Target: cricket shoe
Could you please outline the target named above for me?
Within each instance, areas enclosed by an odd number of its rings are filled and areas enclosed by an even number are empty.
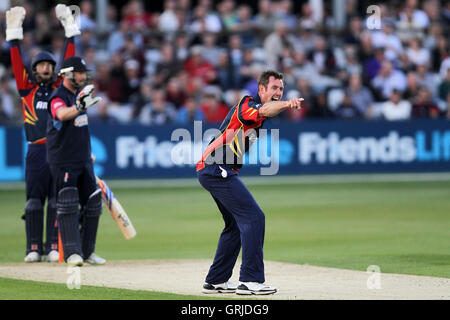
[[[66,263],[67,261],[68,266],[73,267],[78,266],[76,267],[81,267],[83,264],[83,260],[81,256],[77,254],[73,254],[67,259]]]
[[[28,253],[24,259],[25,264],[26,263],[30,263],[41,262],[41,258],[40,254],[35,251],[31,251],[33,252]]]
[[[103,258],[94,253],[93,253],[84,261],[92,265],[104,265],[106,262],[107,261]]]
[[[264,295],[273,294],[277,292],[277,288],[267,285],[263,283],[253,282],[240,282],[239,286],[237,287],[236,294],[241,295]]]
[[[215,285],[207,283],[204,283],[203,287],[202,292],[206,294],[219,293],[235,293],[237,288],[237,285],[230,282],[227,282]]]
[[[45,256],[45,261],[50,263],[54,263],[59,261],[59,252],[55,250],[51,250],[48,255]]]

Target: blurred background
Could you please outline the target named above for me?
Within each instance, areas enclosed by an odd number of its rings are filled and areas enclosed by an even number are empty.
[[[22,54],[26,65],[39,50],[50,50],[59,60],[64,44],[64,32],[53,11],[57,3],[79,6],[82,35],[76,38],[76,54],[83,57],[91,69],[98,95],[104,98],[101,104],[89,110],[89,119],[94,137],[93,147],[103,165],[100,173],[113,177],[139,177],[142,168],[163,170],[153,172],[158,175],[173,167],[164,155],[161,140],[170,141],[170,128],[181,127],[191,129],[194,120],[200,120],[206,126],[218,127],[230,108],[245,94],[255,95],[257,90],[256,78],[264,69],[273,68],[285,74],[285,99],[299,95],[305,99],[303,108],[299,111],[288,111],[269,121],[268,127],[285,128],[285,135],[280,142],[280,163],[287,168],[283,173],[325,172],[418,171],[450,170],[450,135],[446,130],[450,116],[450,58],[449,54],[450,1],[427,0],[383,1],[370,11],[371,1],[342,0],[324,1],[259,0],[237,1],[233,0],[95,1],[20,1],[6,0],[0,4],[0,123],[6,130],[0,137],[0,168],[22,167],[22,146],[12,142],[20,136],[13,128],[22,126],[23,118],[20,101],[15,85],[5,34],[5,10],[18,4],[26,8]],[[307,141],[327,141],[325,161],[318,150],[306,151]],[[123,147],[119,138],[125,134],[135,136],[135,141]],[[319,140],[302,140],[304,130],[316,132]],[[123,156],[122,147],[134,150],[143,144],[145,151]],[[361,137],[372,137],[375,142],[366,147],[361,144]],[[342,151],[335,161],[332,154],[336,147]],[[352,140],[342,146],[343,133]],[[336,140],[329,139],[330,132],[340,135]],[[349,151],[355,153],[355,157],[345,158]],[[157,141],[152,144],[148,139],[153,136]],[[312,166],[300,168],[303,163]]]

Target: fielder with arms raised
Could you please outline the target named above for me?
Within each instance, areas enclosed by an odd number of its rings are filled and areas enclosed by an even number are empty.
[[[6,40],[9,41],[11,60],[17,87],[23,106],[23,116],[25,133],[28,144],[25,175],[26,185],[26,202],[24,215],[26,230],[26,253],[25,262],[40,262],[42,254],[45,253],[45,262],[57,262],[59,257],[57,228],[55,224],[56,220],[56,206],[53,186],[49,167],[47,162],[46,147],[47,107],[48,100],[53,91],[59,84],[61,78],[56,78],[55,73],[56,61],[50,52],[42,51],[32,58],[31,67],[31,74],[22,61],[19,40],[23,40],[23,33],[22,24],[26,13],[24,7],[14,7],[6,12]],[[63,25],[65,32],[66,40],[64,53],[62,59],[75,55],[74,37],[80,33],[70,9],[66,6],[61,4],[56,7],[56,15]],[[43,246],[44,205],[47,199],[46,244],[45,242],[45,252]]]
[[[62,82],[49,99],[48,109],[49,115],[47,135],[47,155],[51,171],[56,187],[57,219],[63,247],[64,259],[69,266],[82,266],[84,261],[93,264],[105,264],[105,260],[94,253],[99,219],[102,212],[101,191],[97,186],[91,156],[90,134],[86,109],[98,103],[101,99],[92,97],[94,86],[87,84],[88,80],[86,64],[82,58],[76,56],[65,59],[62,63],[59,74],[64,78]],[[79,228],[81,219],[81,235]],[[78,210],[81,205],[81,212]]]
[[[200,184],[212,195],[224,219],[225,227],[221,234],[213,263],[210,268],[203,287],[203,293],[223,293],[234,292],[247,295],[256,294],[272,294],[278,291],[275,287],[265,284],[263,256],[263,248],[265,228],[265,215],[250,193],[238,177],[238,172],[242,165],[244,155],[258,136],[259,131],[266,118],[275,116],[289,108],[300,109],[303,98],[295,98],[288,101],[281,101],[284,89],[283,74],[272,70],[268,70],[262,73],[258,81],[258,93],[255,97],[245,96],[230,111],[220,127],[221,134],[211,141],[197,165],[197,173]],[[239,279],[240,283],[236,285],[229,282],[236,260],[242,247],[242,262]]]

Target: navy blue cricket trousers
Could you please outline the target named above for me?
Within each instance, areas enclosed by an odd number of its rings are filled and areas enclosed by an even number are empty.
[[[242,264],[240,270],[239,282],[265,282],[264,274],[263,251],[265,228],[265,215],[248,190],[231,168],[221,165],[213,164],[197,172],[200,184],[212,195],[223,217],[225,227],[220,236],[214,260],[210,268],[205,281],[211,284],[220,284],[229,280],[242,246]],[[221,174],[226,171],[225,177]]]

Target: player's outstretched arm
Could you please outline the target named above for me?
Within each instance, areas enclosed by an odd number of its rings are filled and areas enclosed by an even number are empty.
[[[14,74],[18,91],[21,96],[25,96],[34,85],[31,81],[27,70],[24,65],[21,55],[21,51],[19,41],[23,39],[23,30],[22,26],[26,13],[25,9],[22,7],[14,7],[6,12],[6,40],[10,42],[10,49],[11,61]]]
[[[300,109],[301,107],[301,102],[305,99],[301,98],[294,98],[287,101],[271,101],[266,103],[259,108],[258,117],[262,118],[263,117],[273,117],[277,115],[283,111],[290,108],[296,109]]]

